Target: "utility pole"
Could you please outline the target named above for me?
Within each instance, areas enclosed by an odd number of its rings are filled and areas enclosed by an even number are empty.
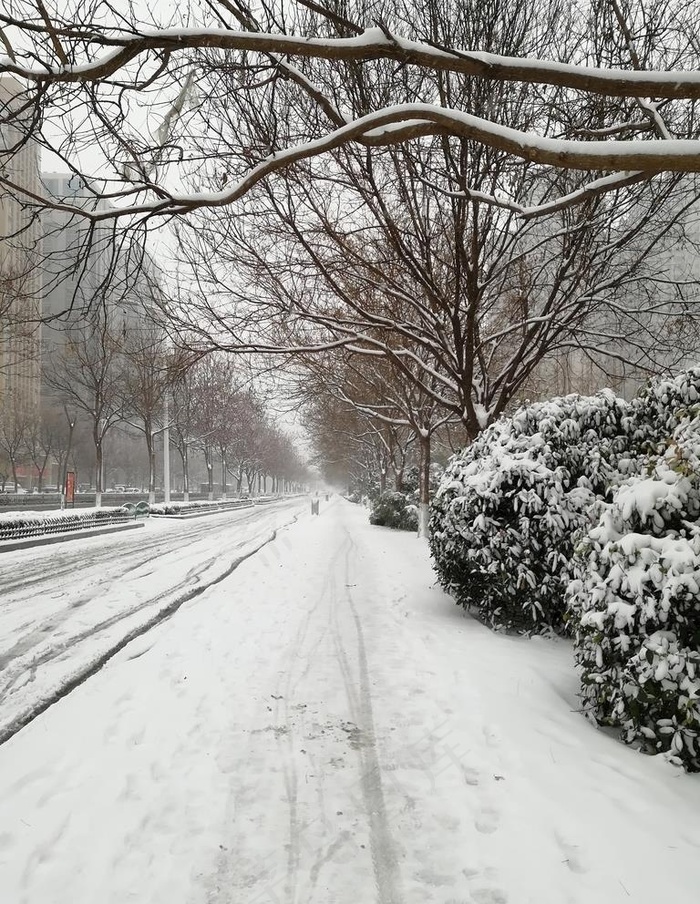
[[[164,395],[164,428],[163,432],[164,456],[163,474],[164,492],[164,503],[167,505],[170,501],[170,451],[169,428],[169,394],[167,390]]]

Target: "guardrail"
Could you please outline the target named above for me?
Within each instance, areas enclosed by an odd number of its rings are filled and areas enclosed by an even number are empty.
[[[5,540],[22,539],[60,533],[71,532],[96,527],[126,523],[132,520],[134,516],[121,508],[110,508],[87,512],[68,512],[58,513],[54,516],[28,518],[20,513],[11,519],[0,519],[0,541]]]

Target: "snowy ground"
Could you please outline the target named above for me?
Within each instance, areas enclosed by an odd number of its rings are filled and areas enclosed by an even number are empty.
[[[368,526],[364,510],[335,500],[314,519],[307,512],[220,582],[183,605],[176,614],[125,647],[101,669],[0,747],[0,898],[13,904],[393,904],[659,904],[696,904],[700,885],[700,776],[686,776],[659,759],[641,756],[588,724],[576,711],[576,682],[567,643],[495,636],[459,611],[434,584],[425,545],[414,537]],[[156,588],[178,560],[163,549],[147,580]],[[210,569],[227,568],[229,553],[209,535]],[[22,597],[29,607],[41,603],[21,586],[3,595],[2,610]],[[50,618],[43,608],[32,619]]]
[[[309,507],[306,499],[296,498],[186,521],[150,519],[139,530],[17,551],[0,551],[0,741],[69,686],[82,678],[123,642],[186,600],[226,576],[239,562]]]

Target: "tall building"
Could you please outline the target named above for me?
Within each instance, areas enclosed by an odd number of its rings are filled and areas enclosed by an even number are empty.
[[[153,266],[141,243],[119,221],[109,218],[97,221],[69,210],[108,211],[110,206],[77,177],[62,173],[43,173],[42,177],[43,195],[59,205],[43,209],[41,216],[44,252],[43,267],[44,320],[42,334],[44,368],[42,378],[47,413],[64,411],[64,405],[76,415],[79,430],[100,441],[94,444],[95,485],[112,481],[119,464],[119,431],[132,429],[125,424],[125,410],[134,408],[128,395],[134,368],[129,356],[135,353],[139,344],[155,334],[149,307]]]
[[[30,200],[22,194],[21,188],[38,196],[41,191],[39,176],[39,153],[36,145],[24,138],[20,120],[28,115],[22,108],[23,88],[17,80],[4,75],[0,80],[0,169],[6,181],[0,184],[0,413],[10,411],[22,417],[37,414],[40,399],[42,286],[43,282],[41,269],[42,255],[41,228]],[[20,189],[15,192],[5,182]]]
[[[95,325],[107,327],[114,336],[125,335],[132,329],[140,328],[147,316],[148,276],[149,262],[142,248],[109,220],[93,223],[87,218],[47,207],[40,216],[43,244],[43,350],[47,359],[64,348],[68,337],[75,339]],[[54,200],[85,209],[98,211],[108,209],[108,203],[94,196],[77,176],[64,173],[41,173],[42,192]]]

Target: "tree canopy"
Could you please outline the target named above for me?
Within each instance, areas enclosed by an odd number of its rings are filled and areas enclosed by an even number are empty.
[[[678,2],[599,0],[580,5],[568,0],[494,0],[476,5],[439,0],[417,5],[411,0],[341,0],[249,3],[244,0],[206,0],[165,15],[130,2],[75,0],[52,9],[41,0],[9,0],[0,16],[0,72],[17,78],[21,92],[0,114],[18,130],[17,145],[31,138],[79,172],[94,194],[114,200],[115,206],[81,210],[79,214],[95,220],[136,214],[143,217],[180,215],[197,208],[233,205],[269,176],[350,144],[371,150],[437,137],[466,139],[520,162],[578,174],[542,205],[536,195],[527,204],[512,198],[507,182],[478,197],[490,203],[513,206],[520,215],[534,215],[554,204],[580,203],[595,194],[666,172],[700,172],[698,11],[694,4]],[[206,168],[199,136],[207,129],[209,154],[218,128],[216,106],[224,89],[235,106],[271,113],[265,142],[252,142],[244,123],[237,138],[214,149],[222,165]],[[442,87],[455,81],[496,90],[509,85],[521,101],[509,111],[483,104],[453,106]],[[0,183],[30,201],[26,188],[5,173]],[[379,95],[363,93],[361,86],[379,78],[388,89]],[[468,44],[470,17],[477,19],[479,43]],[[470,187],[446,181],[443,190],[468,192]],[[97,171],[84,162],[92,153],[100,157]],[[416,91],[393,91],[393,87],[414,84]]]

